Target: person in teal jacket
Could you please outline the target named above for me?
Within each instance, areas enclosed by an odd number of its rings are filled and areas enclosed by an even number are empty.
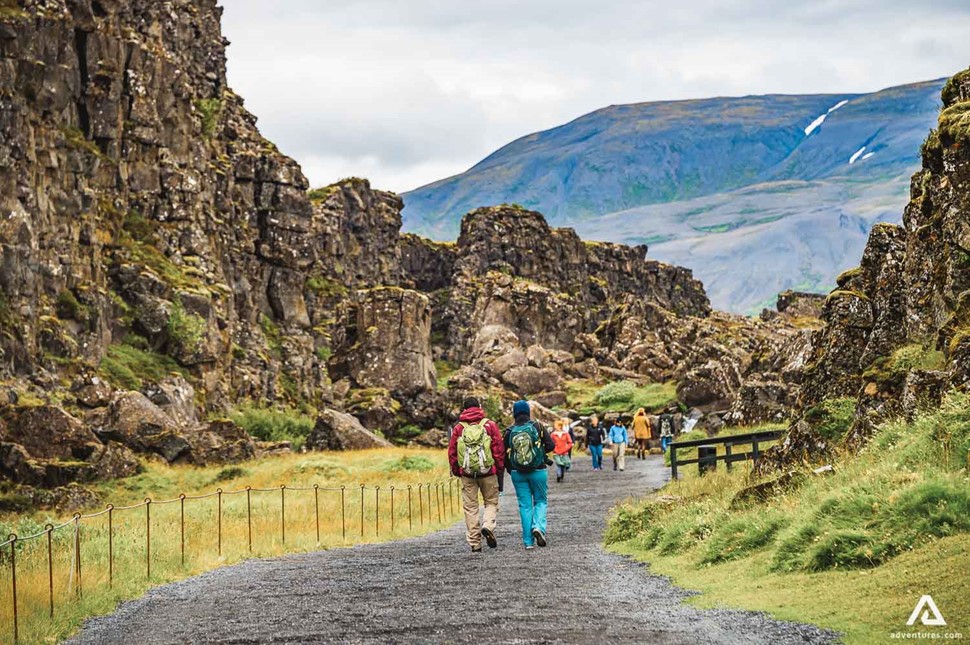
[[[613,459],[613,471],[618,470],[623,471],[625,464],[625,452],[628,442],[628,435],[627,430],[621,419],[618,418],[610,428],[608,437],[611,444],[611,448]]]
[[[545,547],[547,543],[546,531],[547,515],[547,497],[548,489],[546,467],[553,463],[546,454],[554,450],[555,445],[547,430],[531,418],[531,411],[527,400],[518,400],[513,407],[514,425],[504,431],[504,443],[507,455],[506,465],[510,473],[519,508],[523,542],[526,549],[531,551],[536,546]],[[539,462],[530,467],[518,466],[513,458],[513,440],[514,428],[522,428],[528,424],[532,425],[538,437],[536,448],[542,454],[534,453]]]

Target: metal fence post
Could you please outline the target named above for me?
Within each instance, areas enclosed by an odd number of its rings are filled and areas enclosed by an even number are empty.
[[[150,507],[151,501],[150,497],[145,499],[146,517],[146,575],[150,580],[151,574],[151,547],[150,538],[151,534],[150,529]]]
[[[426,492],[427,496],[428,508],[428,522],[430,525],[433,521],[432,509],[431,494],[431,483],[427,483],[425,487]]]
[[[54,527],[52,524],[48,523],[45,527],[47,534],[48,558],[49,598],[49,614],[50,618],[53,618],[54,612],[53,577],[52,541],[52,534]]]
[[[364,535],[364,503],[365,485],[360,483],[360,536],[363,537]]]
[[[442,517],[443,493],[443,488],[440,482],[436,486],[436,498],[438,509],[438,520],[440,524],[442,521]]]
[[[248,540],[248,547],[250,554],[252,551],[252,525],[251,502],[251,486],[246,485],[247,514]]]
[[[75,565],[76,583],[75,592],[78,597],[82,597],[81,564],[80,535],[80,521],[81,517],[80,513],[74,513],[75,533]]]
[[[314,484],[313,488],[314,490],[315,515],[316,531],[316,536],[317,544],[320,545],[320,532],[319,509],[319,488],[318,484]]]
[[[423,497],[423,484],[419,483],[417,493],[418,491],[419,505],[419,520],[421,525],[423,526],[424,522]]]
[[[390,528],[392,535],[395,529],[394,504],[394,496],[395,488],[392,484],[390,487]]]
[[[179,497],[180,503],[180,544],[181,566],[185,567],[185,500],[186,496],[185,493],[180,493]]]
[[[222,552],[222,495],[223,491],[221,488],[217,488],[217,553],[221,558]]]
[[[109,574],[109,589],[113,587],[113,504],[107,504],[108,526],[108,552]],[[47,537],[51,537],[49,533]]]
[[[13,623],[14,642],[19,641],[19,629],[18,618],[17,595],[16,564],[16,549],[17,535],[12,533],[8,535],[7,540],[10,541],[10,548],[12,591]]]
[[[380,487],[378,484],[375,488],[375,534],[379,537],[380,527],[379,517],[380,515]]]
[[[412,502],[412,488],[409,484],[407,488],[408,494],[408,517],[409,531],[413,531],[413,525]]]
[[[281,532],[282,544],[285,545],[285,488],[286,488],[285,484],[280,484],[281,498]]]
[[[342,537],[345,542],[346,538],[346,514],[345,491],[345,486],[342,485],[340,489],[341,499],[341,511],[342,533]]]

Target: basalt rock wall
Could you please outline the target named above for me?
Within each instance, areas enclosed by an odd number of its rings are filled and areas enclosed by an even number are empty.
[[[838,277],[838,288],[827,297],[821,313],[826,325],[815,334],[797,410],[798,421],[776,457],[783,460],[819,456],[840,442],[856,446],[870,436],[878,422],[938,405],[945,392],[953,388],[966,389],[970,380],[970,124],[970,69],[953,76],[942,90],[943,105],[937,128],[930,133],[922,147],[922,169],[912,176],[909,205],[905,208],[902,226],[879,224],[872,231],[860,265]]]

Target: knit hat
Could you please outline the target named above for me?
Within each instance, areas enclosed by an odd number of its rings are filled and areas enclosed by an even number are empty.
[[[477,408],[481,406],[479,399],[472,396],[465,399],[462,404],[462,411],[470,408]]]
[[[530,408],[528,402],[524,400],[519,400],[514,403],[513,408],[513,417],[517,418],[521,416],[525,416],[527,417],[531,415]]]

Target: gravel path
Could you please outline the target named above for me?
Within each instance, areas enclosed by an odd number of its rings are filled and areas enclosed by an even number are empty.
[[[821,643],[834,641],[833,635],[814,627],[776,621],[755,612],[695,609],[680,602],[690,594],[628,559],[606,553],[600,545],[608,508],[622,497],[643,494],[662,485],[667,475],[658,456],[647,461],[627,460],[627,472],[590,472],[588,459],[579,459],[563,484],[557,484],[550,471],[549,547],[525,551],[519,537],[518,518],[510,480],[499,514],[499,548],[472,555],[465,544],[461,525],[427,536],[388,543],[246,562],[153,589],[140,599],[122,604],[114,614],[90,620],[72,643],[273,643],[360,642],[415,643],[468,642],[493,643],[542,642],[585,643],[597,638],[601,642],[708,643]]]

